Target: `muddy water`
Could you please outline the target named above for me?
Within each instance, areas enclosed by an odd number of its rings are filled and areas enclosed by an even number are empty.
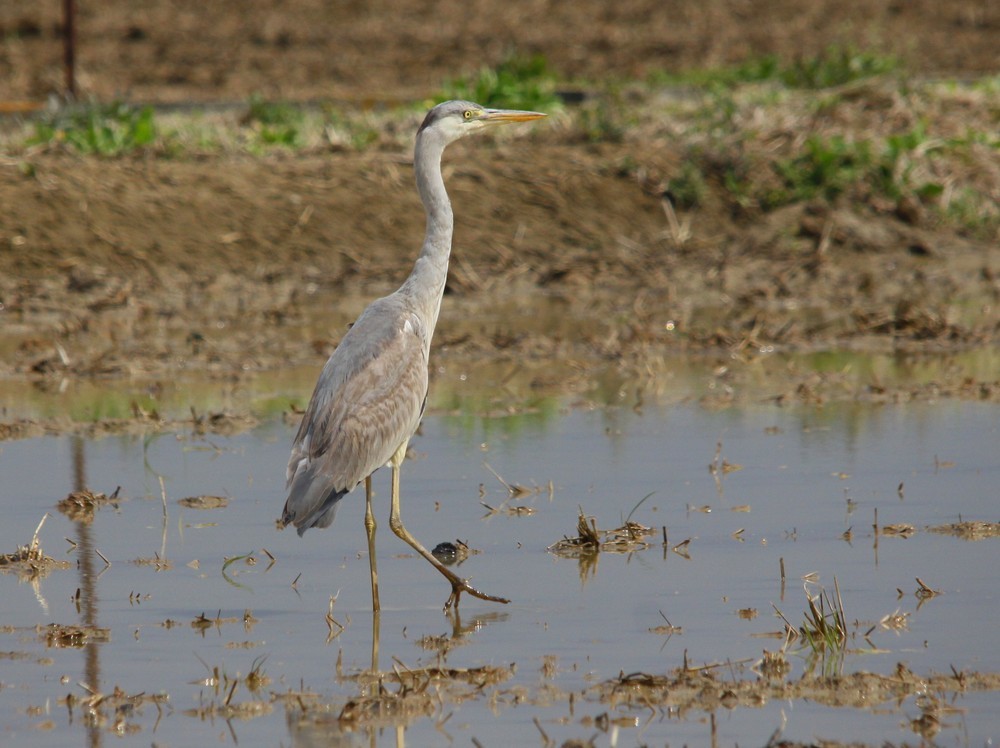
[[[275,417],[238,436],[48,437],[0,444],[0,552],[27,544],[44,513],[50,513],[38,536],[43,552],[70,565],[31,580],[0,574],[0,733],[9,745],[98,745],[126,738],[125,744],[363,745],[558,744],[572,737],[600,744],[764,744],[777,730],[785,740],[918,741],[928,693],[881,703],[768,698],[757,704],[684,709],[610,701],[601,687],[625,675],[705,666],[722,681],[754,680],[763,650],[781,650],[782,614],[795,628],[804,624],[809,596],[840,593],[849,628],[846,650],[816,659],[800,641],[786,645],[789,682],[808,674],[897,673],[901,663],[915,674],[997,672],[997,538],[971,541],[927,529],[969,520],[998,520],[1000,412],[996,405],[956,402],[899,406],[835,405],[823,408],[750,406],[711,411],[689,404],[644,403],[641,408],[570,408],[550,399],[517,416],[486,418],[454,412],[427,417],[403,473],[403,517],[409,529],[429,546],[461,538],[474,551],[458,569],[482,590],[512,598],[505,606],[464,598],[458,617],[442,614],[446,582],[388,531],[388,473],[376,474],[382,614],[372,621],[361,491],[346,499],[332,528],[298,536],[275,529],[292,426]],[[934,734],[941,744],[982,745],[1000,734],[995,690],[942,695]],[[546,547],[576,532],[580,508],[602,529],[618,528],[629,518],[655,530],[645,545],[573,558],[554,555]],[[387,691],[399,692],[400,672],[438,667],[451,675],[424,687],[434,697],[394,711],[388,701],[349,722],[336,717],[379,691],[367,675],[374,654]],[[54,505],[81,486],[118,497],[74,521]],[[222,496],[225,506],[202,509],[180,499]]]

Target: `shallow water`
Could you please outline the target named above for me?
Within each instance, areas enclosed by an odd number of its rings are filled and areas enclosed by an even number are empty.
[[[276,419],[240,436],[55,437],[0,444],[0,552],[26,544],[45,511],[50,513],[39,535],[43,551],[72,565],[31,583],[0,574],[0,735],[13,745],[94,745],[118,735],[137,745],[442,744],[531,745],[595,737],[595,745],[764,744],[778,729],[786,740],[920,741],[909,725],[921,712],[914,698],[864,709],[788,700],[707,713],[613,706],[596,698],[593,686],[626,672],[664,673],[682,665],[719,665],[727,677],[748,678],[763,649],[778,650],[782,640],[759,635],[783,630],[774,605],[797,627],[804,621],[808,593],[833,593],[836,577],[852,635],[843,661],[817,663],[789,649],[792,680],[807,671],[894,673],[899,662],[918,674],[1000,670],[996,538],[972,542],[925,531],[926,526],[998,518],[1000,410],[996,405],[948,402],[907,406],[746,407],[712,411],[690,405],[587,409],[550,408],[504,418],[430,415],[403,470],[403,519],[427,546],[460,538],[477,551],[458,570],[484,591],[512,598],[506,607],[465,597],[456,620],[440,611],[448,592],[446,582],[388,530],[388,470],[375,474],[381,601],[378,662],[381,671],[444,664],[455,669],[516,665],[512,676],[480,691],[466,685],[460,698],[441,697],[429,715],[375,719],[344,735],[335,718],[298,725],[299,703],[328,705],[333,716],[365,687],[353,677],[371,667],[373,631],[361,489],[344,500],[333,528],[304,535],[275,530],[292,427]],[[583,560],[555,556],[545,548],[576,531],[578,507],[608,530],[630,519],[657,529],[646,549]],[[942,745],[982,745],[1000,735],[996,691],[955,696],[935,740]],[[98,509],[91,524],[77,524],[55,510],[55,503],[81,484],[109,494],[121,485],[119,501]],[[111,693],[117,687],[128,694],[164,694],[164,701],[88,716],[81,704],[66,708],[66,694]],[[106,628],[106,640],[51,642],[42,628],[52,623]],[[208,511],[184,507],[177,500],[198,495],[225,496],[229,506]],[[226,702],[262,705],[243,718],[224,719],[212,709]],[[917,532],[906,538],[873,533],[876,508],[880,526],[909,522]],[[253,694],[244,678],[256,666],[268,680]],[[884,615],[906,615],[902,630],[879,626]],[[334,594],[333,618],[344,628],[331,639],[326,617]],[[916,577],[942,594],[921,601]],[[513,499],[497,476],[528,491]],[[665,618],[682,631],[656,634]],[[271,698],[289,692],[306,693],[304,700]],[[670,549],[687,539],[686,556]]]

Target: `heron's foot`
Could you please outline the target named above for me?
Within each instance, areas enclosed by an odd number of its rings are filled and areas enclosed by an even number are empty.
[[[444,611],[446,612],[453,608],[457,611],[460,597],[463,592],[465,592],[480,599],[503,604],[510,603],[509,599],[484,593],[469,585],[467,581],[460,579],[451,580],[452,586],[452,592],[444,606]]]

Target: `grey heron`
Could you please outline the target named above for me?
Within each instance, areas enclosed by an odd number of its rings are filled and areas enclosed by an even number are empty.
[[[440,563],[404,526],[400,514],[400,471],[410,439],[417,429],[426,404],[430,347],[445,287],[454,226],[453,212],[441,171],[442,153],[451,142],[492,125],[533,120],[546,115],[529,111],[492,109],[467,101],[447,101],[430,109],[416,135],[414,158],[416,185],[426,213],[426,230],[423,244],[412,271],[397,291],[371,303],[348,330],[322,370],[295,437],[286,473],[288,495],[281,518],[281,525],[295,525],[300,536],[311,527],[323,528],[331,525],[339,501],[364,480],[366,493],[365,525],[368,539],[373,608],[380,611],[374,540],[376,524],[372,510],[372,473],[385,464],[391,467],[390,528],[448,579],[453,589],[444,608],[457,607],[462,591],[481,599],[504,603],[509,600],[481,592]]]

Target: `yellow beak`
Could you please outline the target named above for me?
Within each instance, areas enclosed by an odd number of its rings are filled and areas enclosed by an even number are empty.
[[[519,122],[534,120],[547,116],[543,113],[531,111],[498,109],[484,109],[481,121],[500,124],[500,123]]]

